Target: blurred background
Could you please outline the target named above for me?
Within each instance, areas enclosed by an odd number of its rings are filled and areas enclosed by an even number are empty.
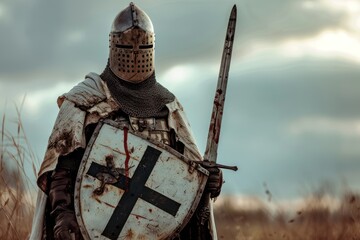
[[[360,191],[360,107],[360,2],[355,0],[273,0],[269,1],[251,0],[139,0],[134,2],[148,14],[153,22],[156,35],[156,79],[174,93],[182,103],[189,119],[200,149],[204,152],[228,18],[233,4],[238,5],[237,25],[219,148],[218,163],[239,166],[238,172],[224,171],[225,182],[222,195],[217,202],[219,206],[231,200],[234,206],[252,207],[264,204],[268,210],[282,208],[296,212],[304,200],[317,193],[333,208],[338,208],[347,193]],[[18,139],[18,146],[28,145],[32,149],[21,152],[21,156],[31,153],[30,165],[23,164],[29,173],[29,182],[35,183],[34,173],[38,170],[58,111],[56,100],[59,95],[68,91],[90,72],[102,73],[108,59],[108,36],[112,22],[117,13],[128,5],[127,1],[66,0],[60,1],[32,0],[1,0],[0,5],[0,111],[2,118],[1,162],[6,165],[17,150],[5,149],[14,138],[5,138],[25,130],[27,137]]]

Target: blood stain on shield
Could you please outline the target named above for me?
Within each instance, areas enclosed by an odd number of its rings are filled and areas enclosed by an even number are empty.
[[[114,208],[116,207],[106,202],[103,202],[104,204],[112,208]]]
[[[136,217],[134,218],[138,219],[136,220],[145,219],[151,221],[152,221],[152,220],[140,215],[136,214],[130,214]]]
[[[130,229],[129,229],[126,234],[125,239],[132,239],[134,234],[133,235],[133,231]]]

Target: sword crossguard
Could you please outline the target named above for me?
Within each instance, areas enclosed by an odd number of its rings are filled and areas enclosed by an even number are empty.
[[[238,170],[238,167],[236,166],[231,166],[215,163],[217,162],[212,162],[206,160],[202,161],[192,161],[197,163],[199,164],[205,168],[216,167],[220,168],[225,169],[236,171]]]

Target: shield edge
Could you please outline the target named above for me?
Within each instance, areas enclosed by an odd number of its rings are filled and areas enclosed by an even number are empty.
[[[149,142],[160,148],[169,152],[179,158],[180,160],[185,162],[189,167],[188,171],[192,171],[195,169],[201,172],[206,176],[201,183],[194,200],[191,207],[186,216],[182,224],[177,228],[175,230],[172,235],[165,239],[172,239],[177,236],[190,220],[194,213],[202,197],[209,172],[199,164],[195,162],[190,160],[183,155],[178,152],[174,149],[162,143],[149,138],[142,135],[133,131],[127,124],[119,123],[115,121],[108,119],[102,119],[97,125],[92,135],[86,148],[78,170],[75,184],[74,199],[74,206],[76,218],[82,235],[85,240],[91,240],[86,229],[81,215],[80,204],[80,196],[79,198],[82,177],[80,173],[84,172],[87,160],[94,144],[98,136],[103,125],[106,124],[123,130],[125,126],[128,127],[128,132]]]

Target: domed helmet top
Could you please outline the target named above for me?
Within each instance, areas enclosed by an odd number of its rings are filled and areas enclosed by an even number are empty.
[[[143,81],[152,75],[154,71],[154,44],[155,36],[152,23],[148,15],[142,10],[130,2],[130,5],[118,14],[114,20],[110,34],[110,54],[109,58],[110,68],[115,75],[121,79],[134,83]]]

